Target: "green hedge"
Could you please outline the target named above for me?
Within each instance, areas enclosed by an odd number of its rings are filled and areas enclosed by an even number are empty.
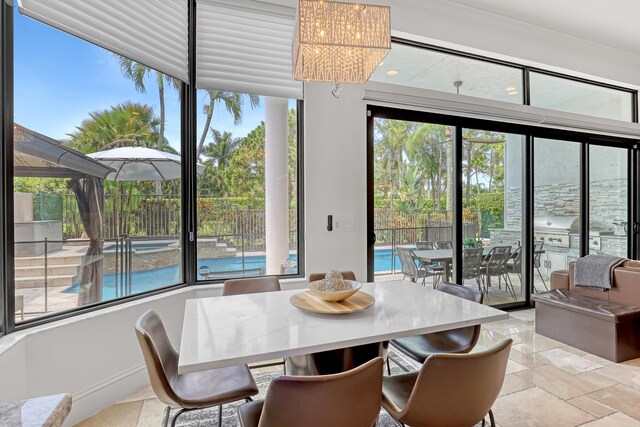
[[[49,220],[56,220],[63,221],[63,198],[61,195],[48,193],[37,192],[33,194],[33,198],[34,220],[40,221]]]

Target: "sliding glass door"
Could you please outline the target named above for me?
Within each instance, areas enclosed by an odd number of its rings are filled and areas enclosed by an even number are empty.
[[[526,295],[522,273],[523,211],[523,166],[526,137],[523,135],[486,130],[463,128],[462,133],[462,195],[463,217],[462,250],[462,277],[457,280],[467,286],[476,286],[485,293],[485,298],[491,305],[519,302],[524,301]]]
[[[631,167],[638,168],[629,160],[633,141],[603,141],[597,136],[419,112],[378,107],[372,108],[368,123],[368,255],[370,280],[412,280],[428,286],[444,279],[482,291],[488,304],[509,308],[528,305],[531,294],[549,290],[551,272],[565,269],[575,260],[590,253],[632,256],[630,232],[633,215],[637,215],[637,198],[631,196]]]
[[[373,121],[372,185],[373,205],[371,233],[375,233],[372,271],[375,281],[407,278],[422,282],[427,274],[426,282],[432,283],[442,271],[442,267],[436,264],[428,268],[421,269],[418,260],[413,262],[403,254],[411,256],[410,251],[448,242],[451,246],[452,236],[453,204],[454,190],[451,179],[453,135],[453,127],[423,122],[375,117]]]
[[[581,143],[553,139],[535,138],[533,143],[534,161],[533,173],[534,231],[535,252],[533,261],[533,292],[543,292],[549,288],[550,275],[554,271],[566,269],[569,262],[575,261],[580,255],[581,183]]]

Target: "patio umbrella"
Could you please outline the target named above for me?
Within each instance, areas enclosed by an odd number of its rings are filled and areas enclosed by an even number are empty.
[[[181,177],[181,157],[178,155],[154,149],[141,147],[121,147],[89,154],[88,156],[101,162],[101,163],[114,169],[116,171],[107,175],[106,179],[120,181],[134,181],[143,180],[162,181],[176,179]],[[197,164],[197,173],[201,174],[205,168],[203,165]]]

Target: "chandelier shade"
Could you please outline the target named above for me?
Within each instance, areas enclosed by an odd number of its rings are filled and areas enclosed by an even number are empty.
[[[293,79],[341,83],[365,83],[391,48],[390,8],[386,6],[318,0],[299,0],[292,51],[293,55]]]

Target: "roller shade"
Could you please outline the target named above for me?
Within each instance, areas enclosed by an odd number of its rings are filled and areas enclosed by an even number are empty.
[[[453,94],[437,91],[376,82],[369,82],[365,87],[363,99],[371,104],[429,112],[448,115],[540,127],[567,130],[577,132],[589,132],[595,134],[620,138],[640,139],[640,124],[596,117],[498,101]]]
[[[18,0],[19,11],[25,15],[113,52],[119,54],[171,76],[188,82],[188,13],[187,0]]]
[[[295,18],[295,9],[249,0],[197,0],[196,41],[197,50],[196,63],[196,86],[201,89],[222,90],[286,98],[303,99],[303,82],[294,81],[292,75],[292,58],[291,49]]]

